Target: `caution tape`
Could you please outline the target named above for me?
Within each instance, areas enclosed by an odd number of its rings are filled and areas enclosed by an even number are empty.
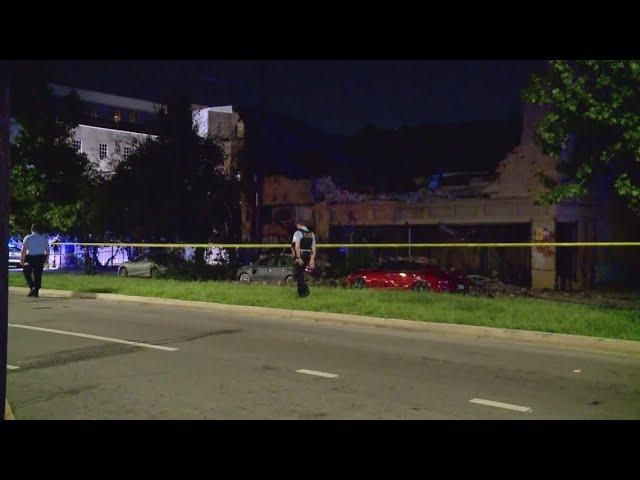
[[[352,244],[316,244],[317,248],[440,248],[486,248],[490,247],[501,248],[536,247],[542,248],[547,247],[640,247],[640,242],[526,242],[516,243],[503,242],[499,243],[374,243]],[[85,242],[55,242],[51,245],[62,246],[120,247],[175,248],[223,248],[227,249],[242,248],[252,248],[275,249],[291,248],[291,244],[235,244],[213,243],[190,244],[182,243],[107,243]]]

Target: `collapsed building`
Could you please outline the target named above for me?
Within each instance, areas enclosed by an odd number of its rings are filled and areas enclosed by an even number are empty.
[[[526,106],[520,144],[497,163],[495,170],[487,172],[458,172],[435,174],[417,191],[395,194],[351,192],[347,186],[339,185],[329,176],[313,178],[285,175],[270,175],[262,178],[254,215],[259,216],[260,231],[253,240],[269,243],[288,243],[296,221],[311,222],[321,243],[423,243],[592,241],[614,240],[605,236],[612,231],[601,224],[607,220],[593,199],[571,200],[548,206],[535,204],[535,195],[543,190],[541,175],[558,180],[557,161],[543,154],[534,142],[534,130],[543,113],[537,106]],[[487,275],[494,274],[504,281],[530,288],[579,288],[592,286],[598,253],[588,248],[521,247],[501,248],[408,248],[377,250],[374,255],[404,255],[429,257],[446,267]],[[242,222],[257,220],[247,215]],[[562,155],[571,155],[569,149]]]

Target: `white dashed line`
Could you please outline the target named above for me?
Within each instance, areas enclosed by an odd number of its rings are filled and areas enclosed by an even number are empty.
[[[20,368],[19,366],[15,366],[7,364],[7,369],[10,370],[16,370]]]
[[[130,345],[166,351],[177,351],[178,348],[156,345],[113,338],[92,335],[58,330],[17,324],[9,324],[9,327],[19,328],[58,334],[73,336],[92,339],[110,342]]]
[[[304,369],[299,369],[301,370],[296,370],[296,373],[300,373],[318,376],[329,378],[338,378],[338,374],[334,374],[317,371]]]
[[[488,400],[475,398],[471,400],[470,399],[469,403],[477,404],[494,407],[507,409],[511,410],[518,411],[525,413],[529,413],[533,410],[529,407],[516,405]]]

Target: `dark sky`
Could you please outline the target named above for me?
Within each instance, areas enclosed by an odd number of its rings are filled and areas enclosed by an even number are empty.
[[[323,130],[334,133],[352,134],[367,124],[388,128],[425,123],[446,123],[504,119],[520,111],[520,92],[532,73],[542,70],[543,61],[404,61],[324,61],[246,61],[104,61],[50,61],[56,82],[83,88],[151,100],[161,100],[166,92],[179,88],[190,92],[193,102],[207,105],[264,106],[271,111],[290,116]],[[264,97],[260,92],[260,78],[264,78]]]

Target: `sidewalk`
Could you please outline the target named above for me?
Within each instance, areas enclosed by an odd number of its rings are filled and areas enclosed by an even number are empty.
[[[5,405],[4,416],[4,420],[15,420],[15,418],[11,409],[9,402],[5,399]]]

